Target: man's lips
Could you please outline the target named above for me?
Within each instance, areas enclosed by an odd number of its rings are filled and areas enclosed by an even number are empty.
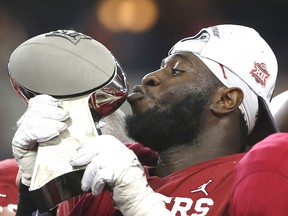
[[[127,99],[128,103],[133,104],[142,99],[146,96],[145,95],[143,87],[144,86],[136,85],[133,90],[134,91],[133,93],[129,95]]]
[[[130,94],[127,99],[128,103],[132,104],[141,99],[144,98],[144,94],[140,92],[133,92],[135,93]]]

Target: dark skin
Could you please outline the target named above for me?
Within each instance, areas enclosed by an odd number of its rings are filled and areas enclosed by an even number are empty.
[[[239,127],[239,111],[238,107],[241,103],[243,99],[243,93],[241,89],[234,87],[230,89],[221,84],[213,93],[209,94],[206,102],[205,102],[197,130],[197,145],[195,139],[190,140],[184,144],[171,146],[165,148],[158,153],[160,159],[156,168],[156,175],[163,177],[191,165],[208,160],[214,159],[218,157],[238,153],[241,151],[241,147]],[[159,106],[158,101],[163,96],[167,97],[166,91],[171,93],[167,96],[173,101],[174,97],[181,97],[181,92],[184,92],[189,84],[193,83],[195,87],[203,85],[207,82],[213,82],[216,78],[204,64],[194,54],[187,52],[180,52],[175,55],[169,56],[163,61],[160,69],[146,75],[142,80],[142,85],[135,86],[134,93],[127,98],[131,106],[133,115],[138,115],[156,106]],[[164,110],[168,107],[160,107]]]

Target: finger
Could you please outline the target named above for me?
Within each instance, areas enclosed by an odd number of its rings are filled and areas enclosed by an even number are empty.
[[[69,113],[65,110],[59,107],[42,105],[35,105],[30,111],[29,109],[27,116],[26,114],[25,118],[30,117],[28,118],[39,117],[45,118],[52,119],[60,121],[63,121],[69,118]]]
[[[56,99],[48,95],[37,95],[29,100],[28,107],[27,111],[23,114],[21,118],[18,120],[17,125],[22,123],[25,118],[26,120],[26,117],[31,115],[31,109],[37,110],[38,109],[40,110],[38,111],[45,110],[45,112],[46,114],[47,108],[45,109],[45,107],[56,107],[60,105],[59,104]],[[49,108],[48,110],[50,110]]]
[[[96,181],[95,179],[91,185],[91,190],[93,195],[96,196],[102,192],[106,184],[107,183],[103,180],[100,180]]]
[[[83,191],[88,191],[91,187],[91,186],[93,179],[96,175],[99,170],[103,168],[102,167],[98,165],[100,164],[97,157],[95,157],[87,166],[83,175],[81,182],[81,187]]]
[[[82,144],[77,150],[77,152],[70,162],[71,165],[74,166],[82,166],[87,164],[91,162],[90,161],[98,155],[98,152],[94,149],[94,145],[92,148],[90,144]]]
[[[48,95],[37,95],[29,100],[28,107],[27,111],[25,112],[17,122],[17,126],[18,128],[21,123],[22,125],[23,120],[27,118],[26,117],[30,115],[32,107],[33,108],[38,106],[44,106],[44,105],[48,107],[57,107],[59,103],[58,103],[56,99]]]
[[[60,132],[61,132],[67,128],[67,126],[65,123],[53,120],[48,119],[36,118],[35,118],[30,120],[29,124],[21,125],[16,132],[14,138],[13,136],[12,144],[21,148],[28,149],[30,149],[34,147],[36,142],[44,142],[54,137],[58,136]]]
[[[61,108],[53,106],[48,107],[43,105],[38,105],[38,104],[33,107],[25,112],[17,122],[17,127],[19,127],[25,122],[31,119],[32,118],[44,118],[56,120],[60,121],[64,121],[70,118],[69,113],[65,110]]]
[[[34,127],[30,128],[29,133],[30,137],[28,137],[29,140],[34,139],[36,139],[37,142],[44,142],[49,140],[57,136],[59,136],[60,133],[66,129],[67,129],[67,125],[63,122],[61,122],[49,119],[44,119],[46,120],[42,120],[42,125],[41,123],[38,127]]]
[[[111,169],[107,168],[101,168],[103,169],[99,169],[92,180],[91,185],[92,194],[95,195],[99,195],[97,194],[101,193],[104,188],[106,184],[108,184],[112,182],[112,179],[114,175],[114,173]]]
[[[48,95],[42,94],[43,95],[38,95],[30,99],[28,103],[28,106],[33,106],[35,104],[44,104],[52,106],[58,106],[59,104],[57,99],[53,98],[53,97]]]

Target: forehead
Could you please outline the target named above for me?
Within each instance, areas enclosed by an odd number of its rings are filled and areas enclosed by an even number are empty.
[[[194,54],[190,52],[186,52],[182,51],[181,52],[177,52],[169,56],[162,60],[162,65],[166,65],[166,64],[178,62],[190,64],[192,66],[196,66],[200,67],[205,66],[203,62]]]

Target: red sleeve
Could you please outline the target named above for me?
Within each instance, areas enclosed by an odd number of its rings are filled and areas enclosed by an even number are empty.
[[[17,204],[18,198],[18,188],[15,182],[18,171],[18,166],[15,160],[16,159],[6,159],[1,161],[0,162],[0,206],[6,206],[10,204]]]
[[[288,161],[287,157],[288,153],[288,133],[277,133],[268,137],[253,147],[237,165],[235,175],[235,186],[231,201],[230,211],[230,215],[237,216],[247,216],[245,215],[254,216],[252,215],[279,216],[288,215],[288,201],[287,197],[288,191]]]
[[[148,147],[144,147],[143,145],[139,143],[135,143],[131,144],[129,143],[125,143],[126,146],[134,152],[137,156],[141,164],[147,166],[153,166],[157,163],[158,157],[158,153],[154,151],[153,151],[149,148]]]

